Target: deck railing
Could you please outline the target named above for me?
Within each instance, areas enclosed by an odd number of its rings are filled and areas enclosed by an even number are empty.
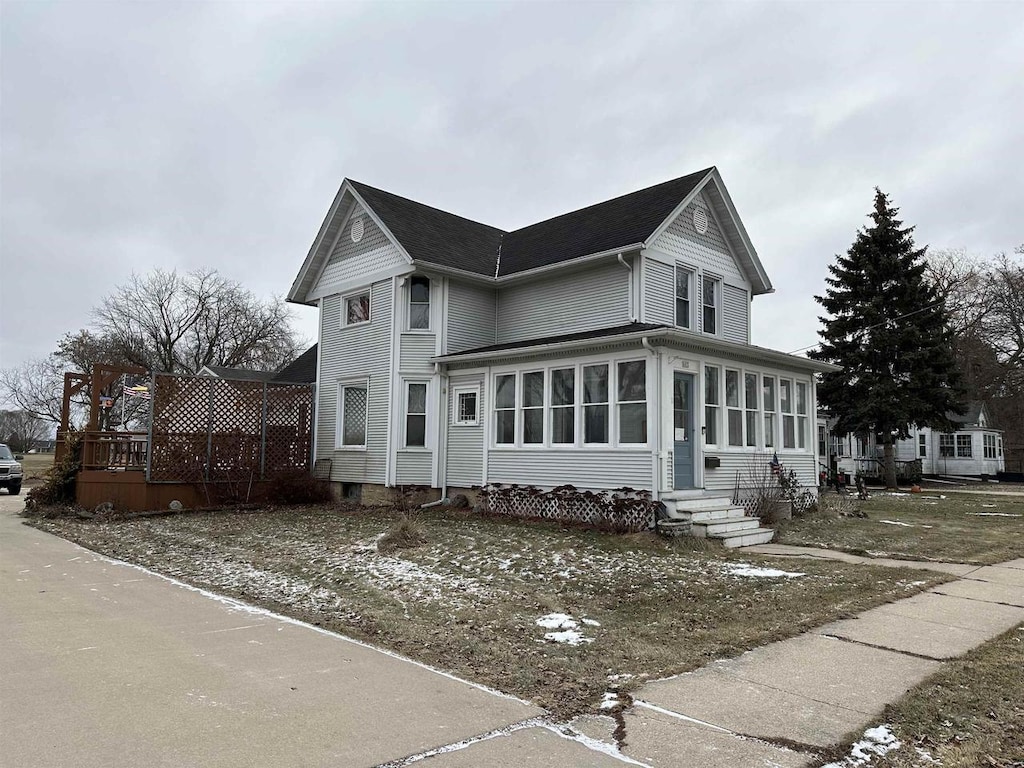
[[[82,467],[87,470],[104,469],[114,469],[136,471],[145,471],[147,462],[148,446],[148,438],[145,432],[90,432],[85,433],[82,456]]]

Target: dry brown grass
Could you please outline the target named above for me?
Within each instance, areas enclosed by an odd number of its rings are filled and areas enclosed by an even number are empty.
[[[427,542],[415,548],[380,553],[376,541],[402,521],[395,511],[325,507],[207,513],[117,521],[41,520],[34,523],[103,553],[140,564],[198,586],[239,598],[388,648],[468,678],[529,699],[565,717],[596,706],[612,675],[628,675],[626,687],[650,679],[686,671],[913,593],[946,579],[939,574],[819,561],[773,560],[699,543],[665,541],[652,535],[619,536],[554,525],[426,511],[415,514]],[[573,646],[548,642],[535,620],[554,611],[574,616],[588,642]],[[749,578],[731,572],[740,561],[804,573],[794,578]]]

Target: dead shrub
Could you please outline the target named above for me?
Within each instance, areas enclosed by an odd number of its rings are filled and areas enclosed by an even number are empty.
[[[65,438],[65,449],[60,461],[52,466],[46,473],[44,483],[29,490],[26,496],[24,514],[28,516],[46,517],[51,518],[75,514],[76,488],[77,476],[81,468],[83,437],[82,432],[68,432]]]
[[[330,483],[326,480],[315,478],[308,472],[302,470],[279,475],[269,481],[267,489],[267,500],[271,503],[281,505],[294,505],[326,503],[331,501]]]
[[[830,495],[821,495],[818,500],[818,514],[827,518],[866,518],[867,514],[862,510],[859,501],[847,495]]]
[[[389,553],[399,549],[411,549],[425,544],[427,539],[422,525],[409,515],[403,514],[398,522],[377,541],[377,548],[380,553]]]

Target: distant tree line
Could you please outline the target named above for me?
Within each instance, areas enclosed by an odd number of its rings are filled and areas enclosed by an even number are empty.
[[[90,373],[94,364],[129,365],[155,372],[194,374],[207,365],[273,371],[294,359],[302,346],[292,326],[290,310],[282,298],[261,299],[235,281],[227,279],[214,270],[196,270],[182,273],[157,269],[145,275],[134,275],[125,283],[116,287],[93,308],[91,325],[62,336],[52,354],[0,371],[0,400],[43,422],[60,422],[65,371]],[[83,392],[73,405],[79,419],[89,400],[89,393]],[[112,393],[119,402],[121,391]]]

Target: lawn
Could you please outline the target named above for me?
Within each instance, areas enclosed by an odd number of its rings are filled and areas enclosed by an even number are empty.
[[[612,683],[628,688],[646,680],[693,669],[926,588],[947,578],[937,573],[818,561],[773,560],[723,549],[695,539],[662,540],[650,534],[612,535],[581,529],[442,511],[416,513],[427,543],[387,555],[378,552],[376,541],[397,523],[398,513],[349,506],[201,513],[102,521],[67,518],[34,521],[37,525],[103,553],[397,651],[415,659],[535,702],[564,717],[594,708]]]
[[[921,766],[940,765],[946,768],[974,768],[978,766],[992,766],[996,768],[1017,768],[1024,765],[1024,675],[1020,671],[1024,658],[1024,625],[1020,625],[960,658],[947,662],[939,672],[910,691],[898,702],[887,707],[882,717],[886,730],[900,745],[863,765],[873,768],[917,768]]]
[[[786,522],[778,531],[775,541],[779,543],[837,549],[862,555],[906,559],[988,564],[1024,557],[1024,496],[975,495],[952,491],[928,492],[920,494],[876,492],[861,507],[868,518],[839,517],[825,513],[813,514]]]
[[[25,454],[20,461],[23,467],[25,482],[27,484],[31,481],[42,479],[48,469],[53,466],[54,458],[54,453],[38,453],[34,454]]]

